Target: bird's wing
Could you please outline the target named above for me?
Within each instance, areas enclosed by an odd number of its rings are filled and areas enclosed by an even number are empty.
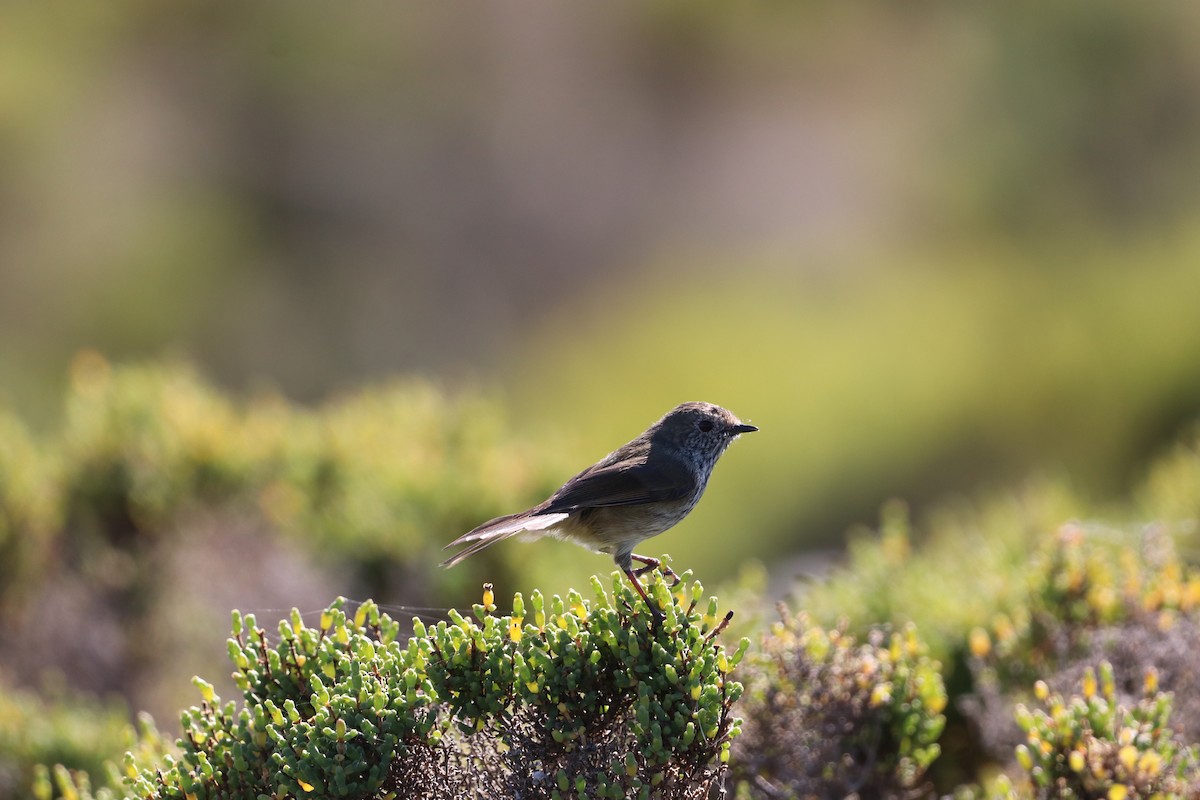
[[[652,465],[643,460],[619,462],[608,466],[590,468],[572,478],[538,509],[538,513],[566,512],[589,507],[634,505],[681,499],[692,493],[695,488],[695,476],[679,461],[657,461]]]

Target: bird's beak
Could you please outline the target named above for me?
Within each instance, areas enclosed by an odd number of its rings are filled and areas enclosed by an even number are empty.
[[[728,427],[727,432],[731,435],[739,435],[745,433],[755,432],[759,430],[756,426],[745,424],[738,424]]]

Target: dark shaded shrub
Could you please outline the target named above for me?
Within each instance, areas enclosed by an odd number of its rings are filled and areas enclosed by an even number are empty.
[[[843,629],[827,630],[810,623],[805,615],[793,616],[784,611],[782,619],[763,638],[762,651],[747,662],[743,675],[749,690],[740,710],[744,716],[743,733],[734,744],[733,773],[741,796],[760,798],[842,797],[901,798],[929,790],[922,786],[925,771],[939,754],[938,739],[943,728],[946,697],[937,662],[929,660],[913,626],[892,635],[877,629],[861,644]]]

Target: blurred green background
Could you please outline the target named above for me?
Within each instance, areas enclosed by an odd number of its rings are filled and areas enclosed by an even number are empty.
[[[404,448],[438,425],[469,426],[475,409],[487,422],[448,448],[503,449],[502,466],[441,460],[430,493],[429,509],[383,509],[367,532],[407,531],[378,552],[406,554],[408,572],[329,570],[328,553],[280,556],[261,574],[188,584],[187,613],[213,608],[218,638],[230,606],[320,609],[337,593],[393,592],[379,602],[467,606],[489,578],[500,596],[537,587],[558,593],[611,565],[565,543],[507,544],[478,563],[433,576],[441,545],[488,515],[532,502],[685,399],[719,402],[762,428],[725,456],[703,503],[686,522],[646,547],[716,584],[754,558],[773,564],[781,579],[806,569],[805,551],[838,547],[848,526],[874,519],[883,501],[902,495],[916,508],[948,494],[1011,484],[1037,471],[1059,472],[1096,503],[1119,497],[1200,409],[1200,7],[1188,3],[831,4],[283,4],[129,2],[120,5],[7,3],[0,15],[0,400],[40,449],[73,429],[66,403],[76,354],[94,351],[113,364],[183,361],[235,402],[270,395],[251,420],[282,404],[327,422],[355,403],[378,415],[345,439],[366,460],[362,480],[387,480],[388,461],[425,466]],[[230,519],[193,519],[188,534],[236,562],[256,557],[223,539]],[[420,400],[354,399],[362,389],[417,378],[438,387]],[[144,691],[137,702],[168,710],[179,703]],[[510,480],[486,497],[489,473]]]

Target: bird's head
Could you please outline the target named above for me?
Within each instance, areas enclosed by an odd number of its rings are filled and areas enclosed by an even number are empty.
[[[722,454],[731,441],[741,434],[757,431],[757,427],[742,422],[733,413],[722,407],[707,402],[687,402],[678,406],[666,414],[652,429],[651,441],[669,446],[684,454],[693,454],[698,458],[713,461]]]

